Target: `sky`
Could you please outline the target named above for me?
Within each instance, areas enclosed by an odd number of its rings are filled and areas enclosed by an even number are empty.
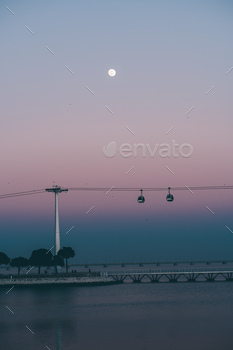
[[[233,4],[229,1],[99,1],[28,1],[2,0],[0,6],[1,84],[0,145],[1,173],[0,194],[47,188],[55,184],[64,187],[134,187],[138,188],[159,187],[233,185],[232,142],[233,70],[227,73],[233,65],[232,22]],[[145,193],[146,202],[140,206],[137,201],[138,192],[100,193],[71,191],[59,195],[61,238],[61,246],[72,246],[76,252],[75,262],[203,259],[232,258],[233,236],[226,226],[233,230],[232,209],[232,192],[224,190],[212,192],[176,192],[174,203],[166,203],[166,192]],[[0,250],[12,257],[22,255],[28,258],[34,248],[51,248],[54,238],[54,196],[50,192],[37,195],[0,200]],[[172,145],[173,140],[179,145],[190,144],[194,150],[190,157],[160,157],[158,151],[153,158],[147,153],[144,158],[140,148],[136,156],[122,157],[119,151],[121,144],[149,144],[152,150],[158,143]],[[117,154],[111,158],[104,156],[102,148],[111,142],[117,143]],[[107,75],[110,68],[117,70],[114,78]],[[69,235],[64,234],[74,225]],[[94,205],[93,211],[85,214]]]

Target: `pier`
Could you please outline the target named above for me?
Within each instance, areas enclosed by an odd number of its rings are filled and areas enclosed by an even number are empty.
[[[233,281],[233,268],[223,268],[225,269],[217,268],[195,269],[176,269],[152,270],[126,271],[112,271],[106,274],[108,277],[112,277],[116,282],[122,283],[126,281],[135,283],[148,282],[154,283],[165,282],[172,282],[170,283],[179,282],[202,282],[229,281]]]

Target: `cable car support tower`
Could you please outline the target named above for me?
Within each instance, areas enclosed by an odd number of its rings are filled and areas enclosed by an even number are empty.
[[[59,186],[55,185],[57,186],[53,186],[53,188],[47,188],[46,191],[55,193],[55,232],[54,251],[54,255],[58,255],[57,254],[60,249],[60,238],[59,219],[59,215],[58,198],[58,194],[62,192],[68,192],[68,189],[63,189]]]

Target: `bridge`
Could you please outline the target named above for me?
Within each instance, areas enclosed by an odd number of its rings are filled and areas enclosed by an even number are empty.
[[[110,271],[109,273],[105,273],[105,275],[112,278],[119,283],[122,283],[128,279],[128,281],[132,281],[134,283],[141,283],[142,281],[155,283],[164,282],[198,282],[205,281],[209,282],[220,281],[233,281],[233,268],[224,268],[226,269],[216,268],[211,269],[207,268],[205,269],[176,269],[152,270],[126,271]]]
[[[233,260],[219,259],[217,260],[197,260],[169,261],[162,261],[132,262],[112,262],[86,263],[82,263],[76,264],[78,263],[69,264],[69,266],[83,267],[88,268],[92,266],[104,266],[102,267],[106,268],[109,266],[119,266],[124,267],[132,265],[137,265],[141,267],[145,265],[154,265],[158,266],[165,265],[172,265],[176,266],[180,264],[187,264],[191,265],[200,264],[204,264],[208,265],[215,264],[222,264],[233,263]]]

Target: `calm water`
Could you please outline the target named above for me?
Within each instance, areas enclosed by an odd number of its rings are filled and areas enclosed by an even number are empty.
[[[0,288],[1,317],[0,332],[1,344],[0,348],[4,350],[27,349],[37,350],[46,348],[63,350],[68,349],[92,350],[96,349],[107,350],[131,349],[138,350],[156,349],[169,350],[217,350],[221,349],[228,350],[233,349],[233,283],[229,282],[199,283],[194,284],[184,283],[171,284],[167,283],[156,284],[144,283],[138,285],[129,283],[121,285],[93,287],[46,287],[38,289],[37,287],[23,288],[16,287],[6,295],[8,288]],[[6,306],[12,310],[14,314],[9,311]],[[32,330],[34,334],[29,331],[26,326]]]

